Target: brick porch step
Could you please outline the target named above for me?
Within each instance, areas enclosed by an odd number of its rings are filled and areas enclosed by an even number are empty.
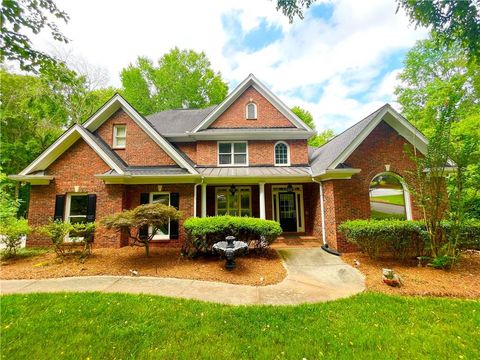
[[[278,248],[299,247],[319,247],[323,244],[321,239],[313,236],[301,235],[283,235],[278,237],[272,245],[273,248]]]

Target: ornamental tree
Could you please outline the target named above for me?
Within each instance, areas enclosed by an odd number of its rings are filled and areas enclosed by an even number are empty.
[[[145,246],[146,256],[149,256],[149,251],[150,243],[158,232],[171,221],[178,221],[183,214],[174,207],[158,203],[141,205],[131,210],[128,210],[105,217],[101,222],[107,229],[111,229],[118,230],[128,235],[131,246]]]

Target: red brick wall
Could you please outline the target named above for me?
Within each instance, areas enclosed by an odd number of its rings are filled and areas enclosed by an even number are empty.
[[[248,143],[248,156],[249,165],[258,165],[274,166],[274,147],[277,142],[276,140],[250,140]],[[197,144],[197,154],[196,156],[197,164],[201,166],[218,166],[218,150],[217,141],[199,141]],[[308,164],[308,155],[307,140],[289,140],[285,142],[288,143],[290,150],[290,161],[292,166],[299,165],[304,165]]]
[[[327,236],[330,246],[341,251],[354,251],[355,247],[346,242],[342,234],[337,230],[337,226],[348,219],[360,219],[370,218],[369,186],[372,179],[377,175],[386,171],[385,165],[390,165],[390,171],[401,176],[409,186],[414,186],[408,173],[416,167],[405,151],[405,145],[412,146],[383,120],[348,158],[346,163],[352,167],[361,169],[360,173],[354,176],[349,180],[332,180],[324,182],[324,189],[327,230]],[[414,219],[421,218],[420,208],[413,206],[412,210]]]
[[[179,222],[179,239],[152,241],[152,246],[167,246],[180,247],[185,239],[185,232],[183,226],[183,222],[185,219],[194,215],[194,184],[162,184],[161,192],[179,192],[179,209],[183,214],[182,218]],[[126,187],[126,209],[130,209],[134,208],[140,204],[140,193],[160,192],[159,191],[158,185],[130,185]]]
[[[295,127],[290,121],[253,87],[249,87],[233,104],[210,125],[211,128],[264,128],[287,127]],[[246,105],[253,101],[257,106],[257,119],[253,120],[246,120]]]
[[[107,215],[122,211],[124,198],[124,185],[106,185],[93,175],[107,172],[110,168],[81,138],[53,163],[47,169],[47,174],[56,177],[48,186],[32,186],[30,196],[30,202],[28,218],[29,224],[33,227],[46,224],[54,215],[55,198],[57,194],[74,193],[75,186],[79,186],[79,192],[97,194],[96,218],[100,219]],[[99,247],[117,247],[121,245],[120,237],[118,233],[99,227],[95,235],[94,246]],[[50,245],[49,239],[34,233],[28,236],[28,245]]]
[[[148,166],[171,165],[176,165],[176,162],[147,134],[129,117],[127,113],[121,109],[116,112],[96,130],[98,134],[109,146],[113,147],[113,126],[117,124],[126,124],[126,145],[124,149],[113,149],[128,165],[137,166]]]
[[[186,143],[175,143],[175,147],[176,146],[183,152],[195,163],[196,163],[197,159],[197,144],[194,142],[190,142]]]

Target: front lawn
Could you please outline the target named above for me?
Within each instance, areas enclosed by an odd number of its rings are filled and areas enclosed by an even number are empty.
[[[145,359],[151,358],[174,359],[220,359],[255,359],[317,359],[322,358],[339,359],[416,359],[420,358],[443,359],[480,359],[480,302],[474,301],[428,298],[415,298],[395,297],[373,293],[365,293],[351,298],[333,302],[292,307],[232,307],[185,300],[139,295],[88,293],[67,294],[38,294],[2,296],[1,301],[1,358],[10,359]]]
[[[397,205],[404,205],[404,195],[402,194],[397,194],[395,195],[385,195],[372,197],[369,199],[373,202],[377,202],[390,204]]]

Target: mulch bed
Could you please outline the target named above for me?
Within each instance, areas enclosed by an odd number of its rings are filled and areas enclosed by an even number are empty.
[[[348,264],[353,265],[355,258],[360,262],[358,268],[366,277],[366,285],[368,290],[390,294],[405,295],[449,297],[476,299],[480,298],[480,252],[476,251],[470,251],[462,254],[459,262],[450,270],[440,270],[429,267],[418,267],[415,258],[406,263],[402,263],[392,258],[380,258],[374,261],[368,258],[367,254],[357,253],[348,253],[342,254],[342,259]],[[404,284],[401,288],[396,288],[385,285],[382,281],[382,268],[393,269],[402,279]]]
[[[180,249],[166,248],[151,248],[150,257],[146,258],[144,248],[123,247],[119,249],[94,249],[92,254],[83,262],[79,261],[78,256],[69,256],[62,259],[52,252],[28,258],[4,261],[0,262],[0,279],[33,279],[78,276],[107,275],[116,275],[131,276],[130,270],[137,270],[139,276],[152,276],[202,280],[217,281],[235,284],[260,285],[268,285],[278,283],[286,277],[286,271],[278,254],[274,249],[267,249],[263,254],[257,254],[252,251],[247,256],[236,258],[237,268],[231,272],[224,269],[225,262],[218,257],[198,258],[193,260],[180,257]]]

